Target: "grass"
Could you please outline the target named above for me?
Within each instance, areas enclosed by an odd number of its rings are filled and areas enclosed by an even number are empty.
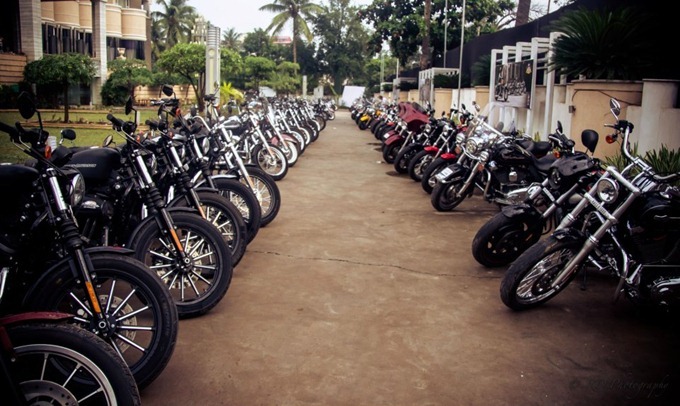
[[[132,120],[133,116],[125,116],[123,108],[114,108],[109,110],[91,111],[74,110],[70,111],[70,124],[63,123],[63,111],[50,110],[41,112],[43,127],[48,133],[60,139],[60,130],[67,128],[72,128],[77,132],[76,140],[72,142],[67,140],[63,141],[65,146],[89,146],[100,145],[107,135],[114,135],[114,140],[119,143],[123,140],[112,130],[106,117],[109,112],[121,119]],[[0,131],[0,163],[20,163],[25,161],[28,157],[25,153],[12,143],[6,133]],[[0,111],[0,122],[12,125],[19,121],[24,127],[37,126],[37,115],[29,120],[23,119],[18,112],[8,111]],[[139,122],[144,123],[148,118],[157,119],[157,109],[139,109]]]

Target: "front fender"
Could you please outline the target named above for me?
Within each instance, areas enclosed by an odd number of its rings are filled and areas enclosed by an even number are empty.
[[[511,205],[503,206],[501,210],[502,214],[507,218],[512,219],[527,219],[532,222],[537,221],[541,218],[541,213],[538,212],[534,206],[527,204],[517,204],[515,205]]]
[[[576,229],[572,228],[563,228],[565,229],[560,229],[553,232],[552,237],[561,242],[569,242],[584,243],[586,238],[584,234],[580,231]]]
[[[469,173],[469,169],[461,164],[455,163],[445,167],[451,171],[449,174],[442,178],[437,177],[437,180],[441,183],[450,183],[458,181],[462,181],[466,179]]]
[[[71,314],[58,312],[34,311],[26,312],[0,317],[0,326],[5,327],[21,324],[28,322],[34,322],[38,321],[45,322],[53,322],[64,321],[75,318],[75,316]]]
[[[388,146],[395,143],[404,141],[404,137],[402,135],[396,134],[394,135],[392,135],[385,140],[384,145]]]

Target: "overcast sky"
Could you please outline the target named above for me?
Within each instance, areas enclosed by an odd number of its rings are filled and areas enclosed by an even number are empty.
[[[275,14],[270,12],[260,11],[259,8],[267,4],[273,3],[274,0],[188,0],[188,5],[193,6],[198,13],[202,15],[215,26],[219,27],[223,32],[230,28],[234,28],[238,33],[243,34],[252,32],[257,28],[266,29],[270,23]],[[353,5],[367,5],[372,3],[372,0],[352,0]],[[158,10],[159,8],[154,1],[152,4],[152,10]],[[292,26],[289,32],[281,34],[285,35],[291,35],[292,31]],[[327,3],[323,1],[319,1],[319,3]]]
[[[259,8],[267,4],[273,3],[273,0],[188,0],[188,4],[194,7],[198,13],[202,15],[215,26],[219,27],[223,32],[230,28],[234,28],[238,33],[243,34],[249,33],[258,28],[266,29],[270,23],[275,14],[270,12],[260,11]],[[359,6],[371,4],[374,0],[352,0],[352,4]],[[532,0],[532,4],[541,4],[544,8],[548,0]],[[159,7],[154,0],[152,3],[152,10],[159,10]],[[288,32],[281,33],[283,35],[292,35],[292,26]],[[329,4],[323,0],[319,0],[318,3]],[[557,7],[553,5],[550,11],[554,11]]]

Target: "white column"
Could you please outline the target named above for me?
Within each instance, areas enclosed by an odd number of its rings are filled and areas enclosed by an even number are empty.
[[[30,62],[41,59],[43,55],[42,48],[41,10],[41,0],[23,0],[19,2],[21,38],[21,50],[27,57],[27,61]]]
[[[91,103],[95,105],[102,103],[101,90],[107,78],[107,63],[106,40],[106,0],[92,0],[92,26],[93,57],[96,73],[91,85]]]

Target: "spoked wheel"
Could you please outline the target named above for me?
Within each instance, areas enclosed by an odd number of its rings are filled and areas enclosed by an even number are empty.
[[[549,237],[545,240],[539,241],[528,249],[513,262],[506,272],[501,284],[501,298],[504,304],[514,310],[524,310],[543,304],[554,297],[573,280],[577,272],[573,272],[565,283],[557,287],[551,286],[556,277],[564,267],[579,251],[582,245],[580,242],[570,241],[560,241],[553,237]]]
[[[220,194],[230,200],[240,212],[246,224],[247,234],[247,243],[250,243],[258,233],[261,226],[261,211],[260,204],[257,197],[249,187],[239,182],[236,178],[232,179],[220,177],[213,179],[216,188]]]
[[[409,175],[414,181],[418,182],[422,181],[423,174],[427,168],[434,160],[434,152],[423,150],[419,152],[410,160],[407,171]]]
[[[163,370],[169,361],[174,350],[178,332],[177,327],[178,314],[171,296],[164,284],[145,265],[134,259],[120,254],[104,253],[90,253],[90,259],[96,277],[93,282],[95,291],[99,298],[100,306],[111,324],[112,331],[99,331],[96,321],[92,316],[87,297],[88,293],[80,280],[75,278],[68,264],[54,270],[33,289],[26,299],[30,308],[43,310],[47,309],[76,315],[75,321],[84,328],[97,331],[111,345],[127,364],[132,372],[139,388],[143,388],[154,380]]]
[[[259,145],[253,150],[253,159],[260,169],[261,169],[269,175],[275,180],[280,180],[284,178],[288,171],[288,162],[285,155],[279,147],[271,145],[266,147]]]
[[[419,152],[419,148],[422,148],[422,146],[413,144],[402,149],[396,156],[394,160],[394,168],[397,173],[404,174],[408,172],[408,167],[412,158]]]
[[[284,154],[289,166],[289,167],[293,167],[298,160],[301,152],[299,148],[298,143],[292,141],[286,140],[285,143],[285,148],[279,147]]]
[[[387,163],[394,164],[396,158],[403,143],[404,142],[396,142],[391,144],[383,146],[383,160]]]
[[[216,192],[202,190],[197,192],[203,210],[208,221],[215,226],[229,246],[232,257],[232,263],[235,267],[244,255],[248,240],[248,233],[245,221],[241,213],[234,204],[226,197]],[[175,206],[187,207],[189,204],[187,199],[180,199],[175,202]]]
[[[279,189],[274,179],[265,172],[258,168],[248,167],[248,173],[253,185],[253,192],[259,202],[262,215],[261,220],[261,226],[264,227],[276,218],[280,209],[281,201],[281,197]],[[240,182],[247,186],[247,181],[243,178],[239,178]]]
[[[197,214],[181,212],[170,212],[177,237],[183,248],[184,256],[177,250],[171,238],[154,222],[147,223],[133,238],[128,245],[135,250],[137,258],[143,262],[165,282],[175,302],[180,318],[196,317],[204,314],[217,305],[227,292],[233,275],[233,267],[229,247],[215,227]]]
[[[20,395],[25,396],[25,404],[30,405],[132,406],[141,405],[141,399],[134,379],[127,365],[106,342],[91,332],[71,324],[45,323],[32,323],[8,327],[7,332],[13,346],[15,359],[12,363],[12,378],[20,385]],[[14,404],[8,393],[3,393],[3,400],[10,404]]]

